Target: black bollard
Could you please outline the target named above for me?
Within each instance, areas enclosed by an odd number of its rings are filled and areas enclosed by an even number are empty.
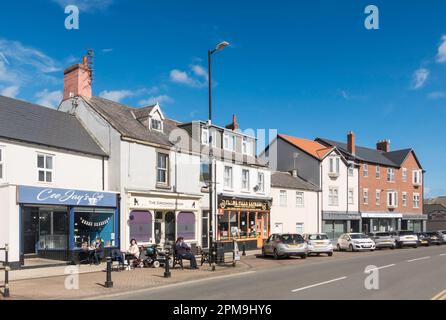
[[[10,297],[9,282],[9,273],[10,269],[9,264],[9,246],[7,243],[5,246],[5,279],[4,290],[4,294],[3,294],[5,298],[9,298]]]
[[[169,251],[166,251],[165,254],[165,267],[164,278],[171,278],[170,265],[170,260]]]
[[[112,277],[111,272],[112,274],[112,261],[111,257],[107,257],[107,263],[106,274],[106,278],[105,287],[108,288],[113,288],[113,284]]]
[[[246,256],[246,245],[244,242],[242,245],[242,256]]]

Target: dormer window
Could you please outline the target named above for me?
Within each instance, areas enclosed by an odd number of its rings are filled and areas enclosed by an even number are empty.
[[[230,151],[235,151],[235,144],[236,138],[235,140],[235,135],[229,134],[230,133],[225,133],[224,136],[224,149]]]
[[[252,141],[247,138],[248,137],[243,137],[242,144],[242,152],[245,156],[246,155],[252,156],[253,154],[253,150]]]
[[[157,131],[162,132],[163,130],[163,125],[161,120],[152,118],[151,121],[151,129]]]

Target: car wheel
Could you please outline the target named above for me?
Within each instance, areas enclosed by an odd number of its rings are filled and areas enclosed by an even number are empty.
[[[275,260],[278,260],[279,258],[279,256],[277,252],[277,249],[274,249],[274,253],[273,256]]]
[[[354,249],[352,245],[350,243],[349,248],[350,253],[351,252],[354,252]]]
[[[306,259],[307,258],[307,254],[303,255],[302,254],[301,259]]]
[[[395,246],[393,246],[392,245],[391,250],[394,250],[395,248]]]
[[[333,252],[329,252],[328,255],[330,257],[332,257],[333,256]]]
[[[419,248],[418,247],[418,245],[416,245],[412,247],[415,249]]]

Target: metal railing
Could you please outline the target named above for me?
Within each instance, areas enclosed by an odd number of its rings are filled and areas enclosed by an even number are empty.
[[[4,255],[3,268],[5,275],[4,281],[4,285],[2,286],[0,286],[0,288],[3,288],[3,295],[5,298],[9,298],[10,296],[9,283],[9,274],[10,270],[9,261],[9,245],[7,244],[6,243],[4,248],[0,248],[0,251],[4,251]]]

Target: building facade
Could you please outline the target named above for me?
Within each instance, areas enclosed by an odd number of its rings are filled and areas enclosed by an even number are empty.
[[[54,110],[9,98],[0,97],[0,220],[0,245],[10,244],[10,259],[14,268],[25,266],[29,260],[36,257],[66,261],[70,261],[74,259],[83,242],[92,242],[98,237],[103,238],[106,248],[119,248],[119,229],[116,223],[119,221],[118,194],[108,191],[108,181],[106,177],[108,170],[108,156],[74,117]]]
[[[321,190],[321,216],[318,222],[317,232],[326,232],[331,239],[336,239],[341,234],[347,232],[359,232],[361,217],[359,213],[359,204],[355,197],[358,193],[358,169],[356,165],[348,161],[336,147],[328,147],[318,142],[284,135],[279,135],[275,138],[261,155],[272,169],[288,172],[297,171],[297,175]]]
[[[362,232],[368,233],[370,232],[404,230],[411,230],[419,232],[426,230],[426,218],[423,214],[424,178],[424,171],[414,151],[410,149],[391,151],[389,140],[378,141],[376,149],[367,148],[356,145],[354,133],[350,132],[345,143],[319,138],[318,142],[328,147],[336,147],[348,159],[360,167],[359,174],[359,208],[362,220]]]
[[[321,216],[321,194],[319,189],[315,186],[298,177],[296,171],[290,173],[284,172],[273,172],[271,180],[271,192],[273,200],[271,211],[271,233],[295,233],[299,234],[312,233],[319,233],[318,227]]]

